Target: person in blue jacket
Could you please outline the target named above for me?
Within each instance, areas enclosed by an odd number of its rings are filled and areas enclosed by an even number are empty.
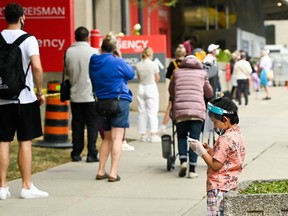
[[[109,182],[115,182],[120,180],[118,173],[118,167],[122,151],[122,141],[125,133],[125,129],[129,127],[129,120],[130,104],[132,100],[132,93],[128,87],[127,81],[133,79],[135,75],[134,69],[120,57],[120,53],[117,48],[117,38],[112,33],[108,33],[102,42],[100,55],[92,55],[89,66],[89,72],[92,83],[94,96],[101,100],[117,98],[120,93],[120,100],[119,105],[122,112],[113,117],[107,117],[103,119],[104,137],[103,141],[102,141],[99,153],[99,166],[96,178],[97,180],[108,179]],[[107,174],[105,168],[107,160],[111,153],[111,166],[109,174]]]

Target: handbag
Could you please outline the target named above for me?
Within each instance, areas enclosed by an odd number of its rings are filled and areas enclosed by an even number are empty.
[[[119,106],[120,97],[122,90],[122,85],[121,88],[117,98],[111,99],[98,99],[96,95],[96,93],[94,90],[95,101],[95,105],[96,111],[100,116],[104,117],[108,117],[110,118],[115,116],[121,113],[121,109]]]
[[[67,78],[66,80],[62,79],[62,81],[60,85],[60,101],[62,102],[66,102],[64,101],[70,100],[70,90],[71,84],[70,86],[70,82]]]
[[[65,73],[65,65],[64,67],[62,75],[62,81],[60,85],[60,101],[62,102],[66,102],[64,101],[70,100],[70,87],[71,89],[70,81],[68,79],[64,80]],[[65,61],[66,53],[65,51],[64,58],[64,66],[65,64]]]

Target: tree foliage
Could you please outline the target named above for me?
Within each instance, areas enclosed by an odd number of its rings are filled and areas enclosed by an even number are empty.
[[[152,9],[159,8],[157,7],[163,6],[170,7],[174,7],[178,1],[179,0],[131,0],[129,1],[136,5],[140,8],[150,7]]]

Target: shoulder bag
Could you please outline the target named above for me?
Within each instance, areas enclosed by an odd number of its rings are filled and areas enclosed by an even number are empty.
[[[96,95],[96,93],[94,90],[96,104],[95,107],[96,107],[96,111],[100,116],[104,117],[108,117],[110,118],[115,116],[120,113],[121,113],[121,109],[119,106],[120,97],[122,90],[122,85],[121,88],[117,98],[111,99],[98,99]]]
[[[71,89],[70,81],[68,79],[64,80],[65,72],[65,61],[66,53],[65,51],[64,58],[64,65],[62,77],[62,81],[60,85],[60,101],[62,102],[66,102],[64,101],[70,100],[70,87]]]

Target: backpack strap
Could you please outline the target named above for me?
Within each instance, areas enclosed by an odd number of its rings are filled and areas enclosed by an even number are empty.
[[[0,34],[0,44],[3,45],[7,44],[7,43],[1,33]]]
[[[12,44],[19,46],[24,40],[33,35],[27,33],[25,34],[24,34],[18,37]],[[29,63],[25,72],[25,79],[26,79],[31,63],[31,61],[29,61]],[[26,86],[30,92],[30,88],[26,85]]]
[[[13,44],[18,46],[27,38],[33,35],[29,34],[25,33],[27,34],[24,34],[18,37],[13,43]]]
[[[174,70],[179,68],[178,67],[178,66],[176,61],[174,59],[173,63],[175,68],[174,69]]]

